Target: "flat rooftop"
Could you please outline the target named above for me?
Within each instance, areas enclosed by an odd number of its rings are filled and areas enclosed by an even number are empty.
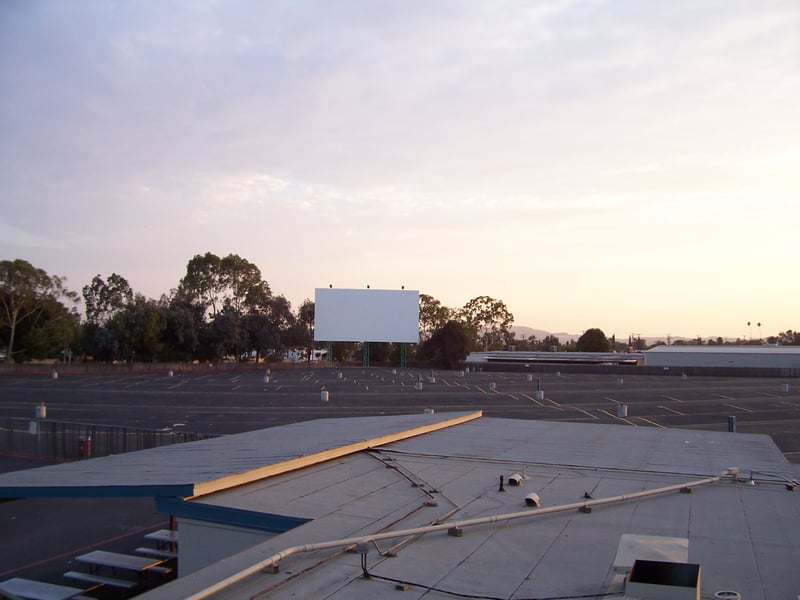
[[[570,597],[614,594],[623,591],[624,566],[616,564],[623,536],[641,536],[654,544],[684,542],[686,562],[701,564],[703,593],[735,589],[745,598],[792,598],[800,592],[800,539],[796,536],[800,513],[800,493],[788,491],[795,472],[768,436],[487,418],[483,417],[442,429],[199,498],[192,502],[242,511],[286,514],[309,521],[247,550],[141,596],[150,600],[180,597],[249,598],[268,592],[270,598],[324,597],[333,599],[397,597],[396,584],[406,588],[403,598],[442,597],[457,593],[490,598]],[[275,573],[263,567],[212,595],[210,587],[275,555],[283,556]],[[458,538],[442,530],[418,534],[392,534],[438,524],[456,524],[483,518],[488,522],[463,526]],[[682,493],[679,488],[722,473],[737,465],[739,473]],[[360,548],[366,555],[344,552],[358,536],[379,536]],[[532,492],[539,496],[541,507],[530,507],[524,498]],[[645,497],[626,497],[665,487],[672,491]],[[588,513],[578,510],[575,504],[598,502]],[[509,476],[520,474],[523,485],[509,485]],[[500,491],[499,476],[505,477],[504,491]],[[308,423],[316,430],[326,422]],[[563,505],[564,511],[546,512]]]

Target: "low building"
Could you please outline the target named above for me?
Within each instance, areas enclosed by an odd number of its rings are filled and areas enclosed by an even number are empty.
[[[692,430],[487,418],[480,412],[437,414],[427,410],[424,414],[318,420],[135,453],[0,475],[0,497],[151,495],[177,523],[179,578],[138,596],[148,600],[183,598],[399,598],[447,598],[456,595],[486,598],[602,597],[626,592],[640,598],[718,597],[763,600],[795,597],[800,591],[800,539],[797,534],[800,512],[797,473],[768,436]]]
[[[485,365],[532,364],[551,365],[618,365],[634,366],[643,363],[643,353],[591,352],[557,352],[535,351],[487,351],[487,352],[471,352],[464,361],[467,366],[480,368]]]
[[[782,369],[788,371],[786,375],[800,375],[800,347],[767,345],[761,346],[734,346],[718,345],[700,346],[675,345],[671,346],[658,346],[643,353],[645,366],[674,368],[689,367],[720,367],[762,369]]]

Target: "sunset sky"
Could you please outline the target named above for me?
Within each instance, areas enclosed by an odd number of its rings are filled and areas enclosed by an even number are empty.
[[[416,289],[455,309],[481,294],[503,300],[519,325],[575,333],[597,326],[609,335],[763,337],[800,326],[800,6],[797,0],[510,1],[460,0],[181,1],[3,0],[0,14],[0,259],[24,258],[79,291],[95,275],[121,274],[137,292],[155,298],[175,287],[195,253],[237,254],[256,264],[275,294],[285,294],[295,308],[318,287]]]

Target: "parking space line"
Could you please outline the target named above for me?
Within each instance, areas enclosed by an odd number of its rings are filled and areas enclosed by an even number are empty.
[[[522,396],[527,399],[542,407],[549,408],[551,408],[550,407],[543,403],[533,397],[532,397],[527,394],[523,393]],[[558,407],[556,407],[560,410],[564,410],[562,408]]]
[[[661,428],[666,428],[666,427],[656,422],[646,418],[642,417],[634,417],[654,426]]]
[[[682,416],[686,416],[684,415],[686,414],[666,406],[660,405],[658,407],[669,411],[673,413]]]
[[[755,411],[749,409],[738,406],[731,404],[727,404],[723,405],[725,406],[736,409],[746,412],[751,413]]]
[[[481,387],[476,385],[475,387],[480,391],[485,394],[494,393],[494,394],[498,394],[501,393],[496,390],[485,390]]]
[[[622,421],[628,424],[633,426],[637,426],[636,424],[632,422],[627,419],[619,417],[616,415],[609,412],[604,409],[600,408],[598,411],[617,420]]]
[[[714,393],[711,395],[730,401],[735,400],[735,398],[726,395],[715,393]]]
[[[598,416],[578,407],[574,406],[567,405],[567,408],[570,408],[583,413],[592,418],[593,419],[598,420],[599,418]]]
[[[677,402],[682,403],[683,401],[679,399],[672,396],[666,395],[662,395],[661,397]]]

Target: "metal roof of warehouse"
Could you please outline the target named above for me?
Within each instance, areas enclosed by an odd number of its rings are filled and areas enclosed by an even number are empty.
[[[732,345],[695,345],[680,344],[676,345],[662,345],[656,346],[646,351],[648,353],[688,353],[711,354],[715,353],[724,354],[747,354],[751,353],[762,354],[795,355],[800,356],[800,346],[781,346],[769,344],[736,346]]]

